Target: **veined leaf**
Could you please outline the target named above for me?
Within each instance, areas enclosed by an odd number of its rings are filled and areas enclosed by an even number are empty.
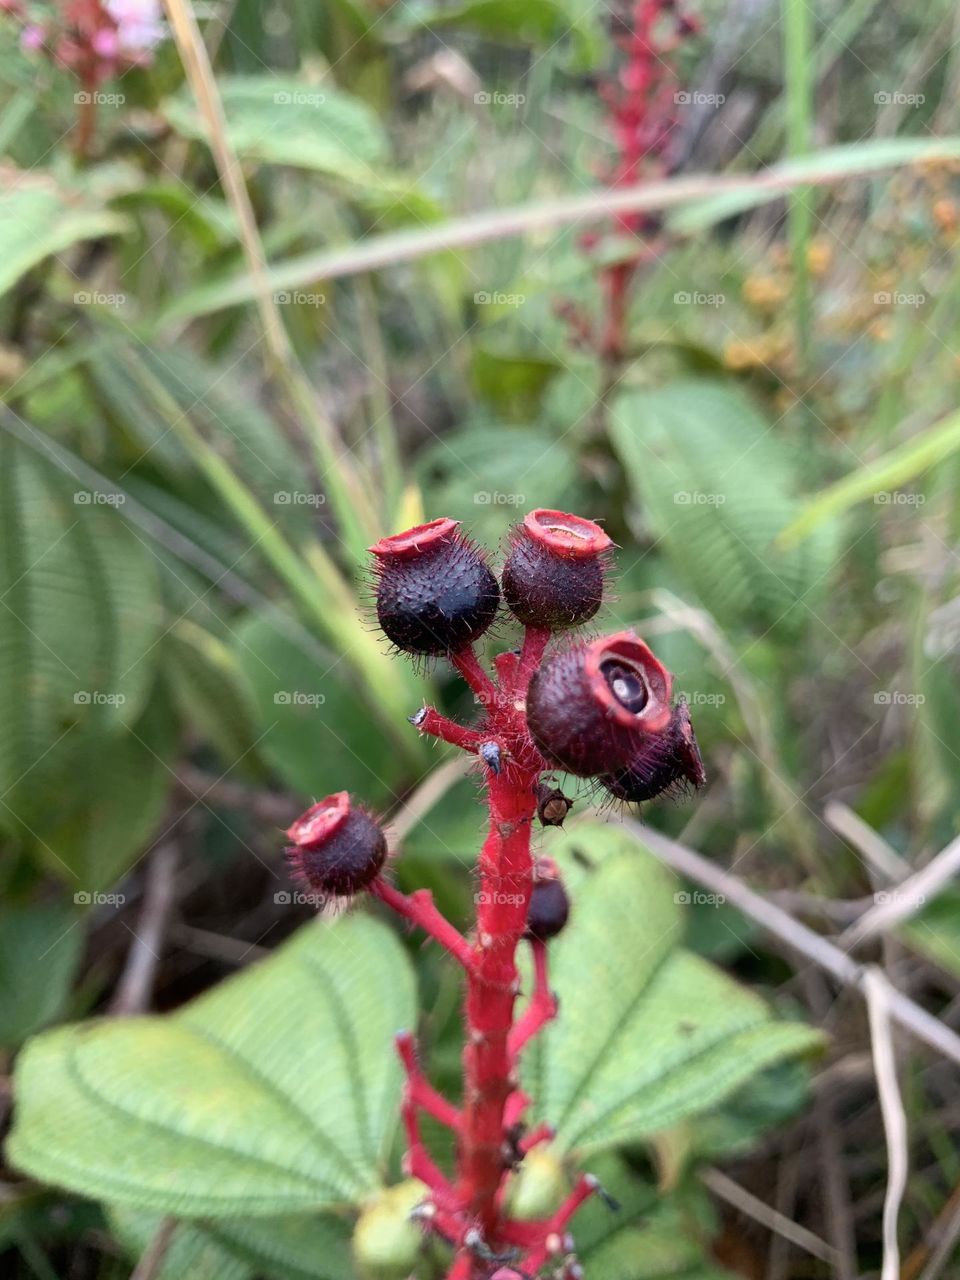
[[[633,1142],[716,1105],[765,1065],[818,1046],[820,1034],[805,1025],[774,1021],[763,1001],[704,960],[679,946],[682,930],[679,893],[672,875],[624,831],[609,835],[603,824],[581,823],[550,846],[575,888],[570,924],[551,947],[551,983],[560,998],[562,1014],[531,1048],[524,1064],[524,1088],[536,1102],[538,1116],[556,1128],[558,1150],[588,1152]],[[594,864],[589,873],[579,869],[574,850]]]
[[[51,176],[38,172],[24,172],[6,163],[0,166],[0,241],[4,248],[0,274],[0,294],[4,293],[29,270],[50,255],[61,252],[77,242],[123,231],[127,225],[126,218],[106,208],[83,190],[66,188]]]
[[[62,1028],[36,1038],[17,1062],[17,1118],[8,1146],[11,1162],[31,1175],[81,1194],[134,1208],[183,1217],[271,1216],[363,1201],[376,1188],[397,1113],[401,1072],[391,1044],[394,1033],[415,1019],[413,976],[401,945],[386,927],[362,915],[307,926],[270,958],[231,979],[172,1016],[110,1021]]]
[[[65,902],[25,904],[11,902],[0,906],[0,1046],[10,1048],[61,1015],[80,956],[85,936],[80,913]]]
[[[378,186],[386,149],[386,139],[378,118],[366,104],[337,88],[329,81],[314,86],[299,79],[272,75],[222,77],[217,79],[232,148],[241,158],[312,169],[341,180]],[[204,124],[191,95],[187,90],[166,102],[165,111],[171,126],[185,137],[207,141]]]
[[[674,572],[718,619],[726,624],[795,627],[808,618],[835,562],[836,528],[826,523],[804,546],[785,549],[775,541],[787,515],[796,510],[797,459],[744,396],[720,384],[703,381],[680,381],[659,390],[628,390],[614,402],[610,433],[642,512],[670,560]]]

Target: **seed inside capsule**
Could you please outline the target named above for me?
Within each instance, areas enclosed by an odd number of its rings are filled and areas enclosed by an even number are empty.
[[[639,672],[617,659],[608,659],[600,664],[600,670],[613,695],[622,706],[632,713],[638,714],[644,710],[648,700],[648,693],[646,685]]]

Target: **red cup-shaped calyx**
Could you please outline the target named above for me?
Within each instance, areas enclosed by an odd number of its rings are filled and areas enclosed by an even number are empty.
[[[312,806],[289,827],[286,834],[291,843],[286,851],[294,875],[306,883],[316,894],[327,898],[352,896],[368,886],[381,871],[387,852],[387,843],[383,830],[371,815],[353,803],[346,791],[329,796]]]
[[[624,768],[600,779],[604,786],[616,797],[629,803],[643,803],[664,794],[677,794],[701,788],[707,778],[686,703],[681,700],[675,708],[665,729],[660,733],[647,736]]]
[[[369,549],[375,558],[377,616],[383,631],[399,650],[413,654],[433,656],[452,654],[481,636],[491,624],[499,606],[499,587],[480,550],[460,533],[458,522],[446,517],[380,540]]]
[[[511,547],[501,577],[505,600],[512,613],[524,625],[559,630],[580,625],[594,616],[602,603],[607,553],[614,547],[611,540],[598,524],[574,515],[547,509],[531,511],[511,532]]]
[[[527,722],[534,741],[546,759],[576,775],[587,776],[612,773],[624,767],[649,735],[663,731],[670,719],[671,676],[643,641],[632,632],[626,631],[570,647],[549,658],[531,680],[527,698]]]

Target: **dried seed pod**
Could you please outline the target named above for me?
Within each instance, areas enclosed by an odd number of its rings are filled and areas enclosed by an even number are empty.
[[[492,623],[499,607],[499,587],[480,550],[460,533],[458,521],[442,518],[380,540],[370,549],[376,560],[376,609],[381,628],[398,649],[411,654],[436,656],[452,654],[481,636]]]
[[[533,740],[546,759],[582,777],[612,773],[624,767],[640,748],[647,735],[663,731],[670,719],[671,676],[644,643],[633,632],[625,631],[565,649],[549,658],[532,678],[527,695],[527,722]]]
[[[367,887],[381,871],[387,852],[387,842],[383,831],[375,819],[363,809],[353,804],[346,791],[329,796],[311,807],[288,828],[286,834],[291,843],[285,852],[294,875],[309,885],[314,892],[325,897],[350,897]]]
[[[561,789],[541,783],[536,788],[538,818],[542,826],[562,826],[565,819],[573,803],[564,794]]]
[[[511,532],[511,548],[501,575],[504,598],[513,615],[524,625],[557,630],[578,626],[595,615],[602,603],[607,554],[614,544],[600,526],[586,519],[554,510],[540,509],[530,512]]]
[[[707,778],[686,703],[681,701],[675,708],[667,727],[660,733],[647,736],[625,768],[602,777],[600,781],[611,794],[629,803],[639,803],[653,799],[665,793],[700,789]]]

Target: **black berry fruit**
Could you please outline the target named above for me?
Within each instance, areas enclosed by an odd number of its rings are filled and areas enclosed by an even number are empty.
[[[641,803],[666,793],[698,789],[704,785],[706,775],[686,703],[681,701],[676,707],[666,728],[660,733],[647,736],[625,768],[599,779],[606,789],[619,799],[632,803]]]
[[[334,794],[315,804],[291,825],[286,834],[291,843],[286,852],[294,874],[319,895],[327,897],[350,897],[367,887],[381,871],[387,852],[387,843],[383,830],[372,816],[352,803],[346,791]]]
[[[478,548],[460,533],[458,523],[445,517],[380,540],[370,549],[376,560],[376,607],[380,627],[399,650],[412,654],[437,656],[453,654],[478,638],[490,627],[499,606],[499,585]]]
[[[504,598],[510,610],[522,624],[556,631],[580,625],[594,616],[602,603],[605,571],[605,556],[614,545],[600,526],[588,520],[558,511],[540,509],[531,512],[511,531],[511,548],[501,576]]]
[[[569,919],[570,906],[567,894],[555,866],[545,859],[538,868],[537,878],[533,886],[529,904],[525,936],[545,943],[560,933]]]

